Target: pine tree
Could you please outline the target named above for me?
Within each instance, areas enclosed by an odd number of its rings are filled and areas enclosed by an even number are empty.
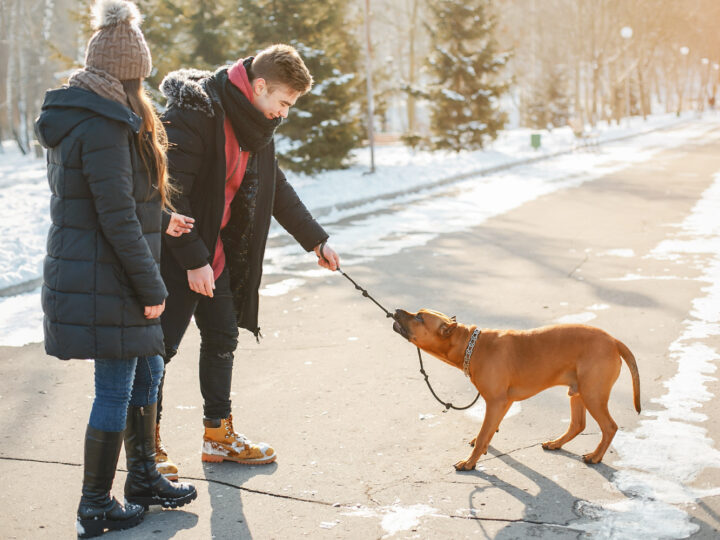
[[[427,67],[432,81],[423,93],[430,101],[431,113],[431,132],[430,145],[437,149],[451,149],[456,151],[482,148],[488,139],[494,139],[507,122],[507,115],[499,110],[498,99],[508,90],[508,83],[498,80],[508,58],[507,54],[497,52],[497,44],[493,36],[495,20],[491,13],[489,0],[435,0],[428,4],[432,22],[427,26],[433,45],[433,50],[428,60]]]
[[[523,118],[525,124],[530,127],[538,129],[546,129],[550,127],[562,127],[567,125],[570,114],[570,102],[568,94],[568,84],[566,66],[559,64],[553,64],[545,67],[542,71],[542,78],[533,88],[530,96],[524,105]]]
[[[164,76],[171,71],[182,68],[191,68],[212,70],[221,65],[235,61],[247,45],[246,34],[240,30],[237,24],[237,2],[233,0],[137,0],[144,17],[142,28],[153,57],[154,70],[148,82],[156,88]]]
[[[288,118],[279,129],[278,153],[282,165],[290,170],[312,173],[324,170],[342,168],[350,151],[356,147],[362,135],[361,112],[357,106],[362,90],[358,64],[360,48],[351,32],[346,19],[347,2],[343,0],[286,0],[281,3],[274,0],[240,0],[239,23],[246,30],[253,49],[246,52],[248,56],[274,43],[286,43],[296,48],[316,81],[311,91],[297,101]]]

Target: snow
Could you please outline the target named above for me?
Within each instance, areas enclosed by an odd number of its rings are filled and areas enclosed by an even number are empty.
[[[485,401],[479,398],[478,402],[469,409],[465,411],[465,415],[474,420],[480,422],[484,421],[486,406]],[[513,403],[503,418],[503,421],[511,417],[518,415],[522,410],[522,406],[521,402],[513,402]]]
[[[438,510],[427,505],[421,504],[417,504],[409,506],[404,506],[397,504],[390,506],[384,506],[376,509],[362,506],[358,506],[346,512],[342,515],[358,517],[369,518],[381,517],[381,526],[386,533],[382,538],[387,538],[392,536],[399,532],[408,530],[418,526],[422,517],[429,516],[441,517],[437,514]]]
[[[314,85],[310,92],[311,94],[316,95],[321,95],[331,86],[341,86],[349,83],[355,78],[355,74],[349,73],[338,75],[333,77],[327,78],[320,82]]]
[[[444,97],[452,101],[463,102],[466,100],[465,96],[455,91],[446,88],[442,88],[441,92]]]
[[[3,146],[4,154],[0,154],[0,229],[0,290],[40,277],[45,247],[45,239],[49,224],[48,210],[49,202],[49,194],[46,177],[45,161],[24,156],[19,152],[15,143],[5,142]]]

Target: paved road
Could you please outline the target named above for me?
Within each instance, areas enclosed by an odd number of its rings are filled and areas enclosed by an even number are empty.
[[[451,465],[470,451],[466,443],[480,430],[482,406],[468,413],[444,412],[429,394],[418,371],[415,350],[395,334],[381,312],[338,275],[327,275],[283,296],[262,298],[261,318],[265,338],[258,346],[248,334],[241,339],[234,379],[236,427],[250,437],[272,443],[280,454],[277,464],[258,468],[200,463],[201,407],[197,378],[198,333],[193,329],[170,368],[166,388],[168,409],[164,423],[165,441],[182,474],[198,485],[199,499],[181,511],[152,511],[141,526],[121,534],[125,538],[471,538],[576,538],[585,533],[612,538],[716,538],[720,527],[720,462],[715,441],[720,440],[719,384],[712,374],[720,340],[712,326],[692,343],[709,365],[695,369],[686,379],[701,399],[687,418],[672,417],[661,425],[667,408],[684,404],[668,397],[680,365],[676,352],[709,285],[700,279],[718,255],[704,250],[665,260],[656,254],[664,241],[682,237],[679,225],[690,215],[720,168],[720,142],[697,140],[591,182],[542,197],[465,232],[443,235],[426,245],[346,270],[389,307],[431,307],[482,326],[527,328],[572,318],[602,327],[626,343],[637,357],[642,381],[643,415],[633,412],[629,373],[624,368],[611,397],[610,409],[622,431],[601,465],[587,467],[579,457],[596,446],[600,431],[590,418],[586,432],[558,452],[544,452],[539,443],[564,432],[570,415],[565,389],[553,388],[512,408],[475,472],[457,473]],[[0,494],[0,528],[3,538],[71,538],[81,479],[82,438],[92,397],[92,363],[81,361],[63,363],[44,356],[41,344],[0,349],[0,467],[4,488]],[[462,373],[429,358],[425,364],[439,393],[459,403],[475,395]],[[117,478],[115,494],[121,496],[123,472]]]

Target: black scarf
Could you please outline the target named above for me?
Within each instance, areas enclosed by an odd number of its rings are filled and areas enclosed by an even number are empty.
[[[227,118],[230,122],[239,144],[243,151],[257,152],[271,142],[276,129],[280,124],[283,118],[267,119],[229,79],[227,67],[216,71],[208,80],[216,89]],[[248,58],[243,62],[246,70],[249,68],[252,58]]]

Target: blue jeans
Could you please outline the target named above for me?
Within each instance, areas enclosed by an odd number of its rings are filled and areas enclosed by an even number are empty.
[[[153,356],[124,359],[95,359],[95,396],[90,416],[89,424],[94,428],[102,431],[119,432],[125,429],[128,405],[147,406],[156,402],[158,387],[163,374],[164,364],[162,356]]]

